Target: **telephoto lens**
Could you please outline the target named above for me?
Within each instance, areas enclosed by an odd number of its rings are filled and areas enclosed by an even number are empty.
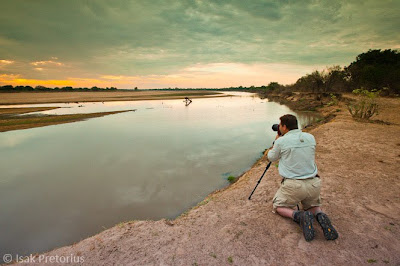
[[[273,124],[272,126],[272,130],[274,131],[278,131],[277,132],[280,137],[282,135],[280,131],[279,130],[279,124]]]

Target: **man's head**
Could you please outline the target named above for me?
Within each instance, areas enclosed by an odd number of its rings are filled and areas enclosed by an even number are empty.
[[[298,125],[297,118],[293,115],[287,114],[281,117],[280,116],[280,120],[279,129],[282,134],[283,135],[290,131],[290,130],[297,129],[298,129]]]

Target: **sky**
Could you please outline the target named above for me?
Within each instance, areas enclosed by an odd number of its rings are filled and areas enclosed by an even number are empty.
[[[126,89],[176,88],[219,88],[235,86],[260,86],[275,82],[291,84],[303,75],[335,65],[346,66],[355,60],[356,56],[371,49],[400,49],[400,0],[394,0],[247,0],[93,0],[0,0],[0,85],[22,85],[54,87],[68,86],[77,87],[114,87]]]

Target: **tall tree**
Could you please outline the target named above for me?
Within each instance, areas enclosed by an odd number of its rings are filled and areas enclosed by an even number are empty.
[[[324,79],[325,91],[331,92],[335,92],[346,91],[348,86],[347,84],[345,71],[338,65],[330,67],[326,70],[326,73],[324,70]]]
[[[370,50],[357,56],[355,61],[350,64],[345,70],[349,75],[351,83],[354,89],[362,87],[369,90],[387,88],[388,91],[392,93],[400,93],[400,53],[396,50],[387,49],[383,51],[379,50]]]

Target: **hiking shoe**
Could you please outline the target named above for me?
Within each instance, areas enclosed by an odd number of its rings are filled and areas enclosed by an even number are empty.
[[[313,240],[315,235],[315,232],[313,226],[313,219],[314,217],[312,213],[308,211],[304,211],[306,212],[300,212],[299,217],[300,215],[300,226],[303,232],[304,237],[307,242]]]
[[[321,227],[323,231],[324,236],[326,240],[334,240],[338,238],[338,234],[336,230],[332,225],[327,215],[326,214],[321,212],[316,215],[316,218]]]

